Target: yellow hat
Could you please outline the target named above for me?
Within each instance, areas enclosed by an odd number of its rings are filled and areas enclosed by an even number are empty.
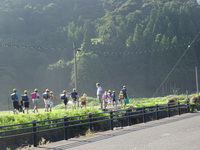
[[[124,88],[126,88],[125,84],[123,87]]]
[[[34,89],[34,92],[38,92],[38,89]]]
[[[87,97],[87,93],[86,95],[84,92],[83,97]]]
[[[27,94],[29,92],[26,90],[24,90],[24,93]]]
[[[49,89],[44,90],[47,92],[49,92]]]
[[[53,94],[53,91],[50,91],[50,94]]]
[[[67,91],[65,90],[63,90],[63,93],[67,93]]]
[[[14,87],[13,92],[16,92],[18,90],[15,88]]]

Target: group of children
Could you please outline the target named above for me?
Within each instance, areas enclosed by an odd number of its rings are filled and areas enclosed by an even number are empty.
[[[17,90],[15,89],[13,89],[13,93],[11,94],[11,98],[13,101],[14,113],[18,113],[18,111],[22,111],[24,113],[30,113],[28,112],[29,108],[29,102],[31,99],[34,105],[33,112],[38,112],[38,104],[40,100],[40,94],[38,93],[38,89],[35,89],[29,96],[27,90],[25,90],[23,95],[20,96],[17,92]],[[107,106],[112,106],[110,105],[117,106],[119,101],[122,107],[125,107],[126,103],[127,93],[126,88],[124,85],[123,88],[119,93],[118,97],[116,97],[115,91],[110,91],[112,90],[105,91],[102,95],[102,96],[104,107],[105,110]],[[66,110],[70,98],[72,99],[73,107],[74,108],[76,108],[77,104],[79,105],[80,102],[81,108],[86,107],[86,102],[87,94],[83,94],[79,99],[78,94],[76,91],[76,89],[73,89],[71,93],[68,95],[66,90],[63,90],[63,92],[60,96],[60,98],[62,101]],[[53,104],[56,99],[55,95],[54,97],[54,92],[49,90],[50,89],[46,89],[44,93],[42,94],[42,98],[44,101],[45,107],[45,111],[52,111]],[[20,102],[20,98],[21,96],[21,100]]]
[[[109,90],[104,92],[102,96],[104,107],[105,110],[107,106],[112,106],[110,105],[117,106],[118,102],[119,101],[122,107],[125,107],[126,103],[127,93],[126,88],[124,85],[123,88],[119,93],[117,98],[116,99],[116,95],[115,91],[113,91]]]
[[[20,96],[17,92],[17,89],[13,89],[13,93],[11,95],[11,99],[13,100],[13,104],[14,110],[13,112],[17,114],[18,112],[29,113],[29,105],[30,105],[29,101],[32,100],[34,106],[33,109],[33,113],[38,112],[38,104],[40,101],[40,94],[38,93],[38,89],[36,89],[29,95],[27,90],[25,90],[23,95]],[[54,92],[49,90],[50,89],[46,89],[44,93],[42,94],[42,98],[44,101],[45,107],[45,111],[52,111],[53,104],[56,99],[55,95],[54,97]],[[76,106],[78,99],[78,94],[76,91],[76,89],[72,89],[74,90],[70,93],[70,95],[69,97],[66,90],[63,90],[63,92],[60,96],[60,98],[63,102],[65,106],[65,109],[67,109],[67,107],[68,101],[70,96],[73,102],[73,108],[76,108]],[[84,96],[80,97],[81,108],[84,107],[86,107],[86,100],[87,94],[83,94],[83,95]]]
[[[20,96],[17,92],[17,89],[13,89],[13,93],[11,94],[11,98],[13,101],[14,113],[23,112],[24,114],[26,110],[27,115],[29,112],[29,108],[30,102],[28,101],[32,100],[34,106],[33,110],[34,114],[36,112],[38,112],[38,104],[40,101],[40,94],[38,93],[38,89],[36,89],[29,95],[27,90],[24,90],[24,94]],[[47,88],[43,94],[42,95],[43,100],[44,98],[45,107],[45,111],[51,111],[53,106],[53,101],[57,100],[56,99],[56,97],[54,95],[53,91],[51,91],[48,89]]]
[[[81,107],[81,108],[86,107],[86,100],[87,94],[83,94],[83,96],[79,98],[78,96],[78,92],[77,94],[76,89],[72,89],[74,90],[70,93],[70,96],[72,100],[73,106],[72,108],[76,109],[77,103],[78,105],[80,101]],[[66,90],[63,90],[63,93],[60,95],[61,101],[62,99],[65,106],[65,109],[67,109],[67,105],[69,100],[69,97]]]

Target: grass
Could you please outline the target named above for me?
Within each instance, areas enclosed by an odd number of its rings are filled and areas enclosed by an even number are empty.
[[[187,98],[187,95],[182,94],[180,95],[170,95],[163,97],[147,98],[142,98],[130,99],[130,104],[134,105],[136,107],[151,106],[153,106],[157,104],[165,104],[167,103],[169,99],[176,97],[179,100],[185,100]],[[196,95],[197,94],[190,94],[192,95],[188,95],[188,98],[190,98]]]
[[[68,110],[62,109],[56,109],[51,112],[44,112],[44,109],[39,110],[39,113],[35,113],[27,114],[20,113],[17,115],[16,115],[12,113],[11,114],[4,112],[4,115],[1,115],[0,118],[0,126],[14,124],[22,123],[31,122],[34,120],[40,121],[43,120],[47,120],[57,118],[63,118],[65,116],[69,116],[67,117],[73,116],[84,115],[82,114],[97,113],[102,112],[102,110],[100,110],[92,108],[89,108],[85,109],[73,109],[75,110],[67,109]]]
[[[11,111],[1,111],[0,116],[0,126],[3,125],[15,124],[27,122],[31,122],[34,120],[40,121],[41,120],[45,120],[57,118],[61,118],[65,116],[76,116],[91,113],[96,113],[101,112],[103,111],[96,109],[99,108],[98,104],[96,100],[92,100],[92,98],[89,98],[87,104],[88,104],[86,110],[85,108],[81,109],[74,109],[70,108],[65,110],[63,104],[60,104],[54,107],[52,112],[46,112],[45,113],[44,108],[39,109],[39,113],[32,113],[32,111],[31,109],[29,110],[30,114],[26,114],[20,113],[17,115],[13,115],[15,114]],[[130,99],[130,103],[126,105],[125,109],[131,107],[138,107],[149,106],[153,106],[157,104],[166,104],[169,99],[175,97],[179,100],[183,100],[187,98],[187,97],[187,96],[182,94],[183,95],[169,95],[164,97],[146,98],[132,98]],[[188,95],[188,99],[194,96],[198,94],[190,94],[192,95]]]

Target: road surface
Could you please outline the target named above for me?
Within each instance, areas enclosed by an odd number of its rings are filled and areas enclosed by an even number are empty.
[[[157,121],[153,121],[145,123],[134,125],[127,127],[122,128],[124,129],[117,129],[113,131],[108,131],[97,133],[88,137],[75,138],[64,141],[57,142],[39,146],[37,148],[33,148],[30,150],[91,150],[149,150],[174,150],[178,149],[183,150],[200,150],[200,113],[190,113],[186,114],[183,114],[179,116],[174,116],[170,118],[165,118]]]

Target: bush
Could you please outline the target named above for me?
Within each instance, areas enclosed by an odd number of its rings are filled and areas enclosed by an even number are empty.
[[[102,112],[102,110],[92,109],[93,108],[90,108],[86,109],[73,109],[75,110],[69,109],[66,110],[62,109],[57,109],[52,112],[43,112],[31,114],[21,114],[21,113],[17,115],[11,114],[7,114],[0,117],[0,122],[1,126],[15,124],[31,122],[34,120],[40,121],[45,120],[60,118],[63,118],[64,116],[71,117],[69,116],[74,116],[83,115],[91,113],[97,113]]]
[[[196,104],[200,104],[200,96],[198,94],[197,96],[193,96],[190,98],[190,102]]]
[[[168,99],[167,102],[168,103],[174,103],[178,101],[178,98],[176,97],[172,97]]]

